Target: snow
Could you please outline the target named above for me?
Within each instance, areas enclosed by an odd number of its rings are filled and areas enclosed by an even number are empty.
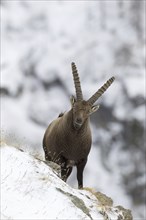
[[[1,153],[1,217],[4,219],[59,219],[101,219],[103,218],[99,211],[102,210],[102,207],[97,199],[92,195],[85,190],[81,190],[73,189],[59,178],[52,169],[43,162],[20,150],[11,146],[5,146],[0,147]],[[121,211],[114,207],[107,207],[107,213],[111,219],[117,220],[120,213],[122,215]],[[88,208],[81,210],[77,201],[79,201],[84,206]],[[73,202],[73,197],[76,201]],[[89,213],[86,211],[89,210]]]
[[[144,97],[145,93],[145,82],[143,76],[138,76],[140,77],[133,77],[132,79],[128,77],[125,80],[125,86],[127,90],[127,92],[129,96],[130,97],[132,98],[136,96],[140,96]]]
[[[145,106],[141,106],[137,108],[132,112],[131,118],[133,118],[137,119],[137,120],[142,122],[143,124],[144,122],[143,117],[145,114]]]

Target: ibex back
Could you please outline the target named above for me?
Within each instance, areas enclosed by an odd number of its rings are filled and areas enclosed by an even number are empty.
[[[73,95],[71,98],[71,109],[67,112],[63,114],[60,114],[58,118],[53,121],[48,127],[45,133],[43,141],[43,146],[45,154],[45,159],[51,161],[55,162],[61,166],[61,177],[65,182],[72,171],[74,164],[77,168],[77,172],[78,188],[83,188],[83,171],[86,164],[89,152],[90,152],[92,140],[89,120],[89,116],[96,111],[99,107],[99,105],[93,105],[97,100],[106,90],[110,86],[114,80],[114,77],[110,78],[91,98],[86,101],[84,100],[81,88],[80,81],[76,66],[72,62],[72,71],[76,93],[76,99]]]

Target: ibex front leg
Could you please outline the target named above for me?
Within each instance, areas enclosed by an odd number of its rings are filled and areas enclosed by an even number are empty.
[[[72,166],[68,166],[67,160],[64,158],[61,165],[61,179],[65,181],[66,183],[67,179],[71,173],[72,171]]]
[[[78,187],[79,189],[83,188],[83,171],[87,162],[87,158],[85,159],[84,159],[80,162],[77,164],[77,173]]]

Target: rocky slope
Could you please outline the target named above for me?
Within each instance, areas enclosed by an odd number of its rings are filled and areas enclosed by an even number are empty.
[[[104,219],[117,220],[121,219],[126,220],[132,220],[132,216],[131,211],[124,208],[120,206],[114,206],[112,199],[108,197],[102,193],[89,188],[82,190],[78,190],[71,187],[60,179],[57,172],[41,160],[35,158],[19,149],[13,148],[15,147],[5,145],[0,147],[1,153],[1,219],[26,219],[89,219]]]

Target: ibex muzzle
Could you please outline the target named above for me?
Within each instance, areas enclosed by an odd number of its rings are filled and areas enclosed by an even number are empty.
[[[58,118],[53,121],[48,127],[45,133],[43,141],[43,146],[45,154],[45,159],[51,161],[55,162],[61,166],[61,177],[65,182],[72,171],[74,164],[77,168],[77,173],[78,187],[81,188],[83,187],[83,171],[86,164],[89,152],[90,152],[92,140],[90,127],[89,116],[93,113],[99,109],[99,105],[93,105],[97,100],[106,90],[114,81],[114,77],[110,78],[93,96],[86,101],[84,100],[81,88],[80,81],[76,66],[72,62],[72,71],[76,93],[76,99],[73,95],[70,100],[71,102],[71,109],[67,112],[63,114],[60,114]]]

